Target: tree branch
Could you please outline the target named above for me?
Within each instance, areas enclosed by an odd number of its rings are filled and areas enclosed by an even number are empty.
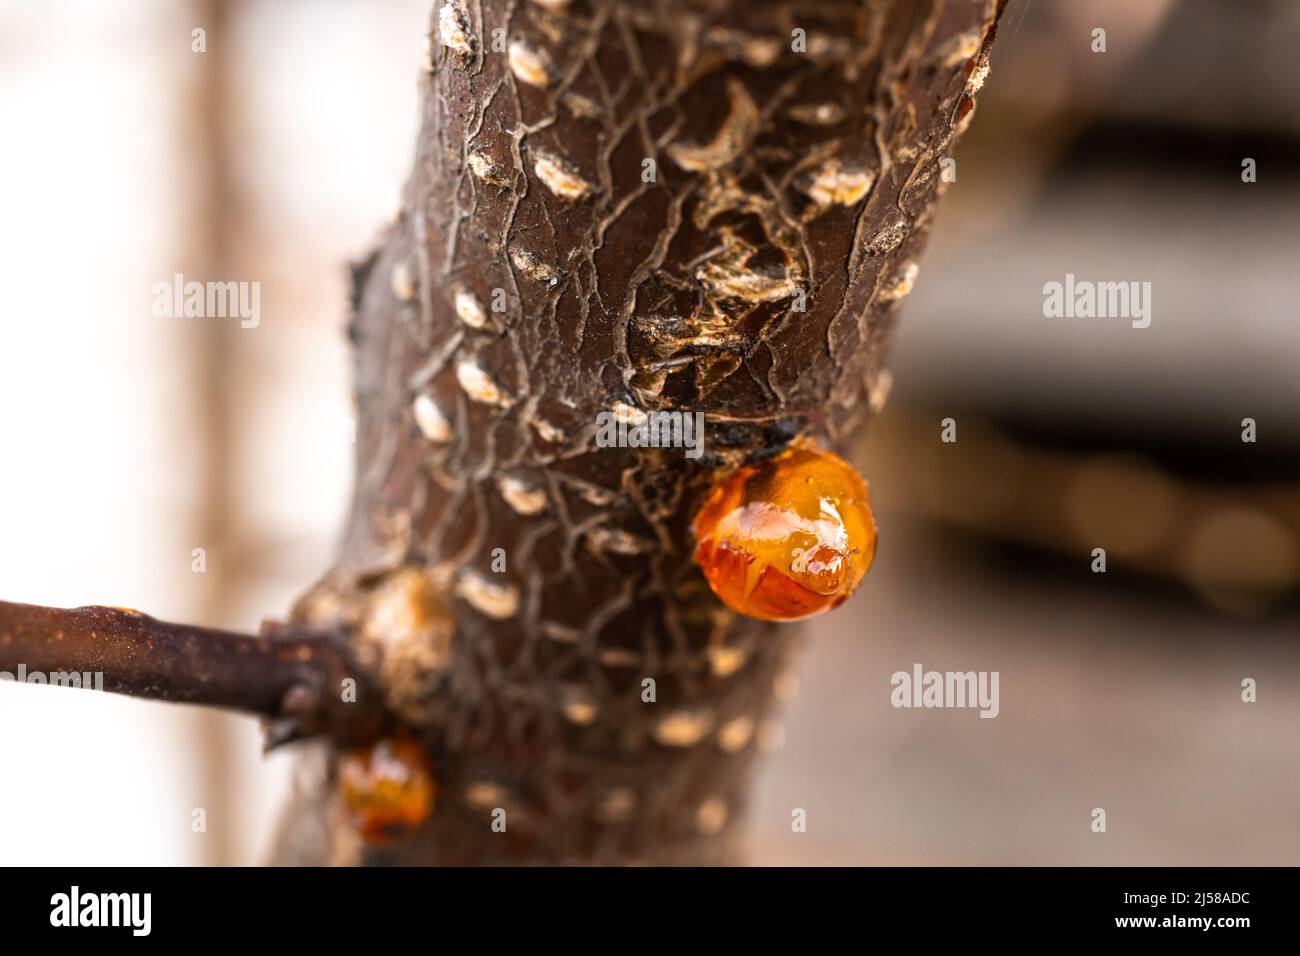
[[[352,517],[335,568],[299,605],[303,621],[352,620],[385,657],[385,698],[438,759],[439,808],[415,834],[355,857],[368,864],[725,864],[740,858],[752,779],[797,650],[795,629],[739,617],[718,602],[693,560],[692,522],[717,479],[802,441],[845,452],[885,400],[885,358],[902,303],[913,286],[954,144],[974,114],[1003,0],[656,0],[588,0],[582,4],[438,0],[433,7],[421,134],[401,213],[354,275],[351,339],[356,346],[357,468]],[[704,415],[702,451],[602,444],[597,424],[608,416],[643,421],[652,413]],[[353,852],[342,834],[316,857],[323,862]],[[508,840],[487,823],[497,807],[509,814]]]
[[[75,672],[102,674],[103,690],[146,699],[213,706],[245,712],[268,719],[268,748],[318,733],[353,743],[380,735],[390,722],[373,681],[339,631],[312,630],[267,621],[258,636],[161,621],[133,610],[96,606],[62,609],[0,602],[0,680],[37,673],[45,676]],[[356,681],[355,702],[345,701],[341,684],[348,677]]]

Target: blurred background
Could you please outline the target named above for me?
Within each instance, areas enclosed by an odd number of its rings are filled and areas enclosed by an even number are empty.
[[[1011,0],[982,95],[897,338],[892,396],[860,451],[882,534],[876,566],[851,604],[814,624],[754,801],[754,861],[766,864],[1300,864],[1300,107],[1300,5],[1288,0]],[[346,269],[394,209],[413,154],[419,67],[431,0],[0,0],[0,279],[0,598],[48,605],[130,605],[165,618],[249,629],[278,614],[327,566],[350,488],[352,426],[344,327]],[[0,864],[260,863],[294,771],[290,754],[263,759],[255,721],[101,695],[5,684],[0,704]],[[992,721],[967,710],[893,710],[889,676],[917,662],[929,670],[999,670],[1001,715]],[[1082,279],[1152,283],[1152,323],[1043,318],[1043,285],[1070,272]],[[153,285],[180,272],[188,278],[261,282],[261,323],[154,318]],[[939,442],[943,418],[957,421],[957,443]],[[807,833],[790,832],[794,807],[807,811]],[[1258,681],[1258,702],[1241,701],[1242,679]],[[1090,830],[1095,807],[1107,810],[1106,833]],[[1107,549],[1107,572],[1091,571],[1096,547]],[[1257,442],[1240,439],[1245,417],[1257,421]],[[1257,182],[1241,181],[1245,158],[1256,160]],[[1092,52],[1094,29],[1106,30],[1106,52]]]

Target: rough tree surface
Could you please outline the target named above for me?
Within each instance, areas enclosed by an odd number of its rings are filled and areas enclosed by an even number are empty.
[[[348,625],[364,660],[378,669],[388,703],[426,744],[437,768],[438,807],[419,833],[384,847],[362,847],[336,820],[326,779],[299,793],[280,841],[281,862],[718,864],[737,860],[753,764],[769,734],[776,692],[791,663],[797,631],[737,617],[715,600],[692,561],[691,514],[719,470],[777,452],[801,435],[841,449],[879,407],[889,384],[884,361],[898,306],[911,288],[952,143],[971,117],[1001,4],[994,0],[759,2],[752,0],[449,0],[433,10],[418,155],[400,214],[356,273],[353,320],[359,424],[357,488],[345,543],[335,568],[295,609],[299,622]],[[705,456],[689,461],[680,449],[601,448],[595,443],[597,414],[612,410],[633,422],[657,409],[707,413]],[[491,829],[495,809],[505,810],[506,833]],[[644,679],[655,680],[655,702],[643,701]]]

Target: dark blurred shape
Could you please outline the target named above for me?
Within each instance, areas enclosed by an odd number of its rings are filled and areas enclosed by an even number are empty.
[[[1300,40],[1300,5],[1291,0],[1180,0],[1148,41],[1142,55],[1130,68],[1121,87],[1107,105],[1106,114],[1158,128],[1181,125],[1203,129],[1250,130],[1276,136],[1300,137],[1300,113],[1294,100],[1300,73],[1297,44]]]

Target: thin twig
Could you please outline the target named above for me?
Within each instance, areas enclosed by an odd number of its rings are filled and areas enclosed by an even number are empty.
[[[390,722],[373,679],[339,632],[308,631],[297,626],[266,622],[258,636],[159,621],[133,610],[94,606],[62,610],[0,601],[0,680],[23,673],[48,675],[75,673],[102,674],[103,690],[146,699],[214,706],[254,714],[269,720],[268,747],[319,734],[350,742],[369,740],[381,734]],[[355,694],[345,694],[345,679],[355,680]]]

